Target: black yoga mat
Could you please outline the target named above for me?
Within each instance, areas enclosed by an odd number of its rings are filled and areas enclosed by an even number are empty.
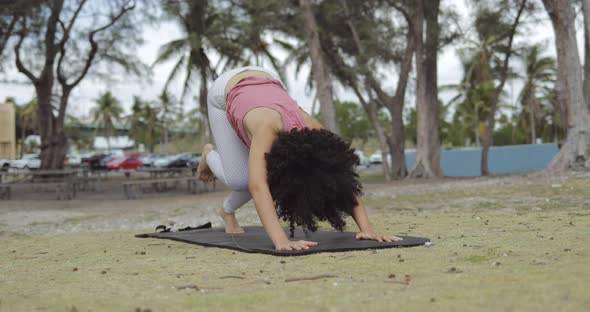
[[[262,226],[245,226],[245,234],[226,234],[223,228],[214,228],[187,230],[176,232],[166,232],[142,234],[134,235],[137,237],[146,237],[168,239],[210,247],[226,248],[251,253],[260,253],[281,256],[294,256],[305,255],[322,252],[337,252],[368,249],[375,249],[401,247],[410,247],[423,245],[430,241],[428,238],[405,236],[400,236],[404,240],[396,242],[381,242],[355,239],[355,233],[351,232],[325,231],[319,231],[306,233],[300,229],[296,229],[294,240],[309,240],[318,242],[318,245],[306,250],[296,251],[277,251]]]

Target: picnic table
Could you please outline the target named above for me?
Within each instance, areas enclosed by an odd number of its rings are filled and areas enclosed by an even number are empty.
[[[143,179],[129,180],[122,183],[124,192],[127,199],[140,199],[143,193],[152,192],[163,192],[185,181],[188,193],[197,194],[201,192],[207,192],[211,190],[208,184],[198,180],[198,178],[190,176],[186,177],[159,178],[151,179]],[[216,184],[214,180],[211,184],[215,191]]]
[[[3,183],[4,181],[4,177],[8,177],[13,176],[11,177],[16,177],[20,175],[20,173],[16,172],[0,171],[0,183]]]
[[[155,178],[170,177],[186,175],[186,173],[192,172],[192,168],[187,167],[177,168],[169,168],[147,167],[141,167],[136,169],[136,172],[145,173],[149,173],[150,178]],[[127,172],[126,175],[127,177]]]
[[[16,177],[22,176],[24,178],[29,177],[34,191],[51,190],[55,190],[58,200],[65,199],[73,199],[76,195],[76,189],[78,170],[66,169],[64,170],[30,170],[26,171],[4,172],[0,173],[0,176],[5,177],[11,176]],[[11,190],[8,186],[8,192]]]
[[[77,190],[88,189],[89,182],[100,183],[100,177],[89,176],[87,169],[55,169],[53,170],[32,170],[22,171],[0,172],[0,182],[3,186],[0,193],[7,193],[7,196],[0,196],[6,198],[10,196],[10,187],[9,183],[2,183],[5,177],[18,177],[29,178],[34,191],[40,191],[55,190],[58,200],[65,199],[71,199],[75,198]]]
[[[102,170],[89,170],[86,168],[83,170],[79,171],[78,177],[78,181],[77,186],[79,190],[84,191],[103,191],[103,181],[106,180],[108,171]]]
[[[0,183],[0,199],[6,199],[6,200],[10,199],[11,193],[11,189],[10,185]]]

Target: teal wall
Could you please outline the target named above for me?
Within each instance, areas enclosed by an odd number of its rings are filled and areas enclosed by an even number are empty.
[[[549,162],[559,151],[557,144],[531,144],[529,145],[518,145],[491,147],[489,154],[489,168],[491,174],[503,174],[522,171],[537,170],[544,169]],[[441,157],[441,164],[444,175],[453,177],[466,176],[480,176],[481,170],[480,162],[481,160],[481,148],[465,148],[461,149],[443,150]],[[411,169],[416,157],[414,150],[406,153],[406,162],[407,168]]]

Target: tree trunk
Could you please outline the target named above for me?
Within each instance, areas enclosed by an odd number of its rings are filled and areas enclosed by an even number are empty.
[[[394,96],[389,96],[383,89],[380,84],[374,77],[369,67],[364,53],[364,49],[355,26],[350,17],[351,13],[345,0],[340,0],[342,6],[345,12],[347,20],[347,24],[351,31],[352,37],[358,52],[356,58],[360,66],[362,74],[366,76],[367,89],[371,95],[371,89],[375,91],[379,100],[388,110],[392,118],[392,135],[389,139],[382,142],[386,137],[379,122],[376,110],[372,105],[372,113],[365,107],[371,121],[376,129],[384,161],[383,168],[387,182],[392,178],[402,178],[407,176],[407,171],[405,159],[405,130],[403,122],[403,109],[407,84],[412,65],[412,61],[414,52],[414,30],[411,17],[407,10],[401,6],[393,5],[399,12],[403,14],[408,25],[407,40],[405,51],[401,63],[398,82],[396,87]],[[390,169],[388,160],[389,154],[392,160]],[[384,143],[387,145],[388,149],[384,148]],[[389,149],[389,153],[385,152]]]
[[[416,71],[417,77],[416,86],[417,132],[417,144],[416,159],[411,172],[411,178],[417,178],[423,177],[427,178],[441,176],[440,157],[439,114],[437,79],[437,59],[439,32],[438,16],[440,0],[416,0],[417,13],[414,21],[416,53]],[[426,38],[423,42],[423,31],[426,31]]]
[[[51,99],[52,79],[50,79],[51,82],[39,82],[36,86],[36,90],[38,101],[37,113],[39,122],[39,130],[41,142],[40,149],[41,168],[46,169],[50,169],[53,162],[53,131],[54,117],[52,112]]]
[[[107,145],[107,149],[108,153],[111,153],[111,149],[110,136],[109,134],[106,134]]]
[[[367,103],[356,86],[357,85],[353,85],[352,87],[367,115],[376,132],[377,139],[382,152],[387,151],[388,145],[387,141],[387,137],[383,128],[379,122],[377,111],[377,106],[372,100],[371,103]],[[388,162],[384,162],[382,166],[382,171],[386,180],[387,181],[391,181],[392,177]]]
[[[547,170],[552,171],[561,171],[571,169],[590,168],[590,112],[587,104],[584,99],[582,67],[577,47],[574,10],[570,0],[542,0],[552,22],[556,42],[558,70],[557,85],[558,99],[568,110],[568,130],[566,140],[559,153],[548,165]]]
[[[387,136],[383,128],[379,122],[377,111],[377,106],[374,102],[373,104],[368,104],[365,110],[369,116],[369,118],[375,128],[378,141],[382,155],[383,162],[382,165],[382,171],[384,175],[386,181],[391,181],[392,177],[390,168],[390,164],[387,162],[388,148],[388,143]]]
[[[403,105],[400,103],[392,106],[392,134],[389,143],[391,154],[391,174],[393,178],[399,179],[407,176],[407,170],[405,158],[405,129],[403,121]]]
[[[316,85],[317,92],[320,103],[320,109],[322,122],[324,127],[333,132],[339,134],[338,124],[337,126],[335,109],[333,101],[332,86],[326,66],[323,58],[319,34],[319,29],[312,8],[311,0],[299,0],[299,4],[302,12],[305,30],[307,35],[307,45],[309,50],[312,66],[313,79]]]
[[[355,26],[351,17],[351,13],[346,0],[340,0],[340,4],[344,10],[346,22],[351,32],[353,40],[355,44],[357,54],[356,57],[361,69],[361,74],[368,76],[365,80],[366,87],[370,103],[366,102],[358,88],[356,81],[356,77],[352,77],[349,70],[344,80],[352,87],[367,115],[371,124],[375,130],[377,138],[382,154],[382,159],[387,160],[382,163],[382,171],[386,181],[392,181],[392,175],[389,162],[387,161],[388,157],[387,151],[392,152],[390,143],[384,130],[379,121],[378,114],[378,104],[373,98],[370,86],[372,82],[375,82],[370,73],[368,72],[366,59],[363,46]],[[345,67],[344,63],[341,59],[337,64],[341,67]],[[384,93],[378,85],[376,89],[379,92]]]
[[[332,67],[336,74],[335,75],[341,80],[343,84],[348,85],[354,92],[366,113],[371,124],[375,130],[379,145],[382,151],[386,151],[388,147],[387,138],[385,132],[378,119],[377,109],[377,105],[371,96],[370,89],[367,88],[370,98],[368,103],[361,93],[357,84],[356,77],[353,73],[354,71],[344,63],[329,41],[325,43],[327,61],[331,62]],[[390,171],[387,163],[383,163],[382,170],[384,174],[386,181],[391,181],[391,176]],[[312,108],[312,115],[314,111],[315,100]]]
[[[51,169],[64,169],[64,162],[66,151],[66,144],[67,142],[63,126],[63,123],[56,123],[55,125],[53,137],[52,138],[53,144],[50,149],[49,153],[51,154],[52,162],[50,166]]]
[[[584,73],[584,96],[588,107],[590,110],[590,0],[583,0],[582,9],[583,9],[584,27],[585,56]]]
[[[20,52],[21,45],[28,34],[26,29],[29,17],[22,15],[23,29],[19,36],[18,43],[14,46],[16,68],[32,82],[35,87],[38,101],[37,113],[41,140],[41,169],[63,169],[66,144],[66,139],[64,129],[65,114],[67,103],[71,91],[84,78],[92,64],[98,50],[98,44],[95,40],[95,35],[110,27],[126,13],[134,8],[134,3],[126,3],[117,16],[111,16],[110,22],[88,33],[88,40],[90,44],[90,49],[80,74],[72,83],[68,83],[61,69],[62,62],[64,59],[71,28],[86,1],[80,1],[77,8],[68,21],[59,20],[63,7],[64,0],[53,0],[48,4],[50,12],[44,32],[44,60],[41,72],[37,78],[22,62]],[[54,108],[51,103],[52,94],[56,74],[62,90],[57,117],[53,114]],[[56,36],[59,23],[62,30],[61,36]],[[56,65],[56,58],[59,53],[59,58]]]

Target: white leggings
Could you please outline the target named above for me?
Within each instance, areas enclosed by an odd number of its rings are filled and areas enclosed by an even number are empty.
[[[208,109],[209,120],[217,150],[212,151],[207,155],[206,160],[208,165],[215,176],[232,190],[228,197],[224,201],[223,208],[228,213],[233,213],[239,208],[248,202],[252,197],[248,189],[248,149],[244,143],[240,140],[234,130],[229,123],[226,116],[226,112],[214,107],[209,104]]]
[[[245,144],[241,141],[227,119],[225,108],[225,99],[224,97],[225,87],[229,79],[238,73],[247,70],[255,70],[267,72],[277,79],[277,75],[270,71],[260,67],[250,66],[247,67],[237,68],[224,73],[217,78],[210,87],[207,100],[209,121],[217,150],[211,151],[207,156],[205,160],[215,176],[232,190],[228,197],[224,201],[223,207],[226,212],[233,213],[239,208],[248,202],[252,197],[248,189],[248,164],[249,150]]]

